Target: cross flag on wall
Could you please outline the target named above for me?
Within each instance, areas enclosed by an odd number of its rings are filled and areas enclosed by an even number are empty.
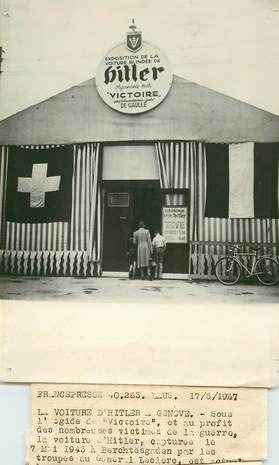
[[[67,222],[71,220],[72,189],[73,159],[73,148],[69,146],[62,146],[62,147],[35,149],[12,147],[9,154],[8,168],[7,187],[6,220],[14,222],[29,223]]]

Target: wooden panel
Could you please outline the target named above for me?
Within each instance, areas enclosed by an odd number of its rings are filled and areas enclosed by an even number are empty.
[[[164,273],[188,273],[189,261],[189,244],[167,244],[165,255],[164,264]]]

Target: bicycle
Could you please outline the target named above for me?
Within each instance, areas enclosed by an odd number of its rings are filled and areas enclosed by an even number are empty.
[[[229,254],[219,259],[215,266],[215,274],[217,279],[224,285],[234,285],[239,281],[242,271],[246,271],[248,278],[256,276],[259,282],[264,285],[269,286],[276,284],[279,279],[279,263],[269,255],[259,255],[259,250],[262,250],[260,246],[250,247],[253,252],[247,253],[240,253],[241,247],[237,244],[229,248]],[[241,256],[248,256],[252,257],[252,263],[250,269],[246,267],[240,259]]]

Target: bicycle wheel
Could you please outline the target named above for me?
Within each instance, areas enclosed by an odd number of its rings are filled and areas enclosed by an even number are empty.
[[[240,278],[241,273],[241,269],[239,264],[237,262],[233,257],[223,257],[217,261],[215,268],[215,274],[217,278],[222,284],[227,285],[232,285],[238,282]]]
[[[269,286],[269,285],[273,285],[278,281],[279,277],[279,266],[277,262],[272,258],[267,257],[263,257],[258,259],[255,265],[255,272],[259,281],[260,282],[264,285]]]

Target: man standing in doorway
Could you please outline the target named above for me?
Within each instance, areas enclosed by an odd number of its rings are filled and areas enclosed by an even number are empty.
[[[162,277],[163,267],[164,254],[166,247],[166,243],[164,237],[160,234],[159,230],[155,230],[155,236],[152,241],[154,258],[156,263],[156,271],[155,276],[159,279],[163,278]]]

